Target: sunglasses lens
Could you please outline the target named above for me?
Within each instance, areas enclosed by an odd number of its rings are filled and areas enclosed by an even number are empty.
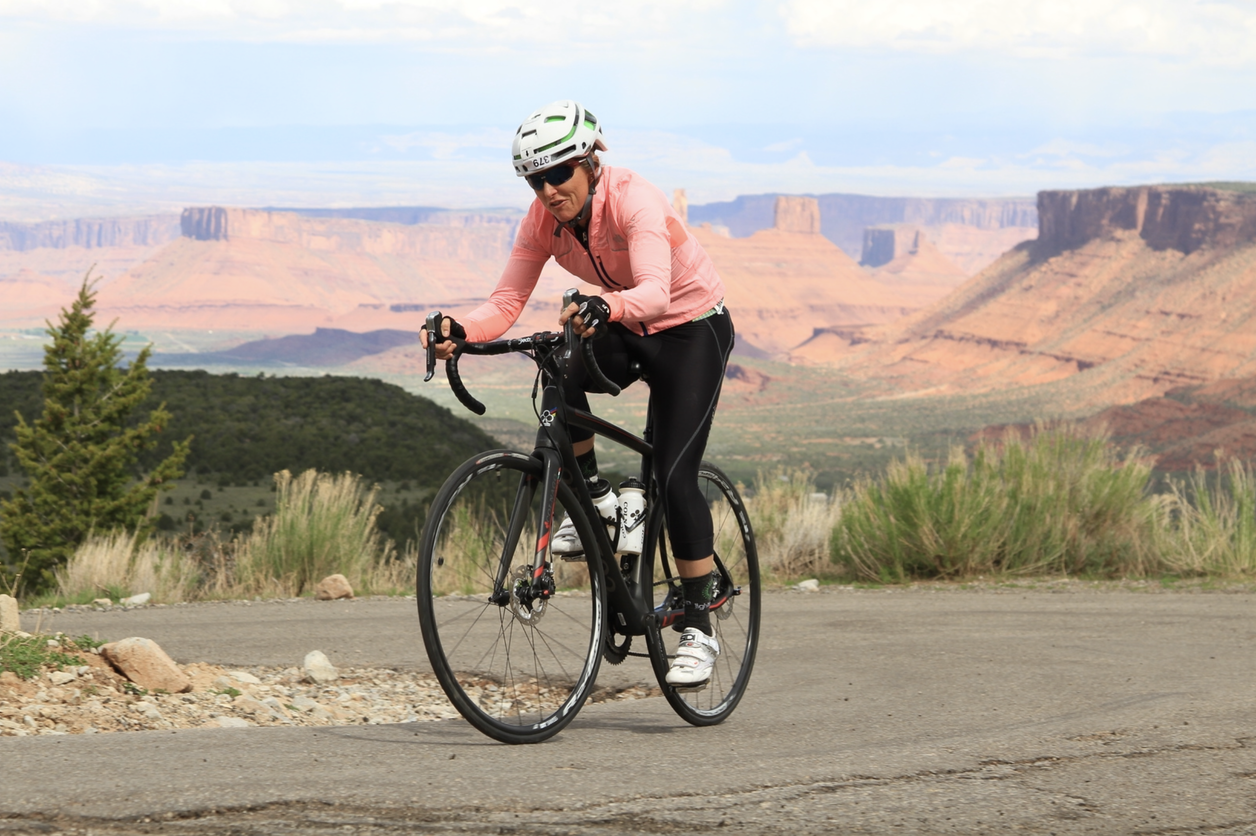
[[[546,183],[552,186],[558,187],[570,180],[574,173],[574,166],[562,165],[536,174],[527,175],[525,178],[533,190],[540,191]]]

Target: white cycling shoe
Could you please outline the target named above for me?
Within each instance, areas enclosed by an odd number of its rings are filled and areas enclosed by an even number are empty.
[[[720,652],[718,642],[713,636],[708,636],[697,628],[689,627],[682,632],[678,649],[666,677],[666,682],[676,688],[697,690],[706,687],[710,680],[715,662]]]
[[[569,515],[565,515],[563,520],[551,541],[551,552],[565,560],[570,560],[584,556],[584,550],[578,533]]]

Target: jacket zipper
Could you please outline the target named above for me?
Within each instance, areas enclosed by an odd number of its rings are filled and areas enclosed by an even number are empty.
[[[601,263],[600,257],[595,258],[588,243],[588,230],[584,229],[582,235],[576,234],[574,230],[570,230],[575,238],[585,250],[600,282],[607,288],[622,288],[623,286],[619,284],[609,277],[609,274]]]
[[[602,264],[600,256],[594,258],[591,252],[589,252],[591,261],[594,261],[595,270],[597,270],[600,278],[605,286],[609,288],[613,285],[616,289],[624,287],[609,277],[609,275]]]

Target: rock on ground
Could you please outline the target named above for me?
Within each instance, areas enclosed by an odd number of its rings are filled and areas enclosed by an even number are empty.
[[[194,683],[194,691],[180,694],[137,694],[127,690],[128,683],[98,655],[82,654],[84,665],[70,669],[76,677],[62,685],[54,685],[49,669],[33,680],[22,680],[10,672],[0,673],[0,737],[114,732],[186,728],[242,728],[256,726],[334,726],[424,721],[458,717],[432,674],[384,669],[343,669],[337,682],[323,685],[307,683],[300,668],[253,668],[245,672],[197,662],[184,668]],[[596,702],[658,696],[657,688],[638,687],[625,690],[598,687],[591,698]],[[259,681],[255,686],[236,677],[242,672]]]
[[[315,588],[315,597],[319,600],[334,600],[350,598],[354,598],[354,592],[347,578],[342,574],[334,574],[323,579]]]
[[[103,645],[100,649],[101,655],[133,683],[146,690],[178,693],[191,690],[192,682],[189,678],[160,647],[157,643],[149,639],[138,637],[132,637]]]
[[[303,668],[306,680],[313,683],[320,684],[335,682],[338,678],[339,674],[326,655],[321,651],[316,650],[308,653],[304,659]]]
[[[7,632],[20,632],[20,611],[16,599],[6,594],[0,594],[0,633]]]

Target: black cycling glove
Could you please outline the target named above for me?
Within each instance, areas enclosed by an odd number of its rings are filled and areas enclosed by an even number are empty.
[[[611,313],[608,303],[601,296],[593,295],[576,294],[573,300],[578,306],[577,313],[581,318],[585,329],[594,328],[593,338],[599,338],[605,335],[608,331]]]
[[[442,319],[449,324],[450,337],[458,339],[465,340],[467,335],[465,328],[452,317],[446,316]],[[437,336],[436,343],[444,342],[446,338],[442,334]],[[425,325],[421,330],[427,330]]]

